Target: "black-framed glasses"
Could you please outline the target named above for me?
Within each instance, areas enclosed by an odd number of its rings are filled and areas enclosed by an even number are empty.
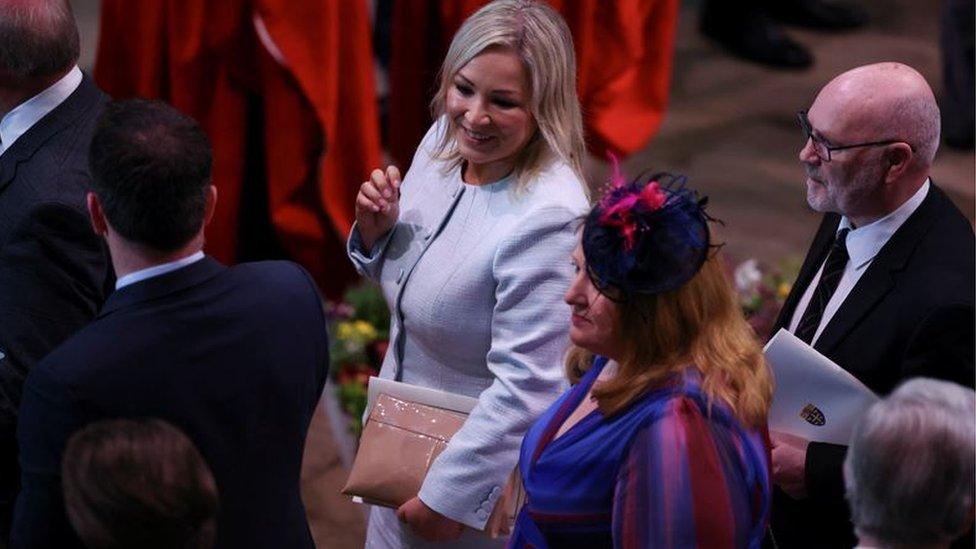
[[[829,145],[820,138],[814,135],[813,129],[807,117],[807,111],[802,110],[797,113],[798,120],[805,139],[809,139],[813,145],[815,152],[820,159],[829,163],[832,159],[832,152],[854,148],[886,145],[898,143],[907,143],[914,153],[914,147],[909,143],[903,140],[895,139],[861,143],[848,145],[835,146]]]

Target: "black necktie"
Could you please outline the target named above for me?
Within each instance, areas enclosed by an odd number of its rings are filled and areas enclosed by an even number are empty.
[[[838,233],[825,262],[821,276],[808,305],[795,331],[795,335],[806,343],[810,344],[821,322],[826,307],[837,287],[849,258],[846,246],[846,239],[849,229],[845,228]]]

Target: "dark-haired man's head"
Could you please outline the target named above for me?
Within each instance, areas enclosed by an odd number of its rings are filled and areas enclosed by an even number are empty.
[[[92,423],[75,433],[68,442],[62,464],[63,489],[68,517],[77,534],[89,549],[166,548],[202,549],[212,547],[214,541],[218,494],[211,471],[190,439],[174,426],[157,419],[130,420],[116,419]]]
[[[111,102],[99,119],[90,147],[89,163],[93,181],[94,196],[89,195],[89,207],[96,231],[107,236],[114,260],[120,244],[136,248],[144,255],[160,258],[202,248],[204,226],[212,214],[217,192],[210,183],[212,161],[210,145],[205,133],[193,119],[163,102],[140,99]]]

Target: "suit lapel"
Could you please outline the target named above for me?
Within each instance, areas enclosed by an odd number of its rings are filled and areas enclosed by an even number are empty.
[[[831,353],[877,304],[886,295],[897,285],[898,272],[904,269],[918,244],[937,217],[945,196],[934,184],[930,184],[928,195],[919,207],[892,236],[873,260],[822,332],[814,347],[824,355]]]
[[[179,269],[129,285],[115,291],[110,295],[99,313],[98,318],[106,316],[115,311],[162,297],[200,284],[210,279],[224,271],[226,267],[207,255],[202,259]]]
[[[107,101],[107,96],[98,89],[86,73],[77,89],[66,99],[24,133],[13,145],[0,156],[0,194],[13,180],[19,164],[31,158],[37,150],[56,134],[70,128],[80,116],[87,112],[97,101]]]

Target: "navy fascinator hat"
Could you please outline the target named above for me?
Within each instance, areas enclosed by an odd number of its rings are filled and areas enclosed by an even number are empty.
[[[604,196],[592,209],[585,219],[582,238],[582,247],[590,278],[599,290],[609,297],[619,300],[630,294],[660,294],[678,289],[696,274],[707,258],[711,247],[708,222],[713,220],[704,210],[708,198],[699,198],[696,192],[685,187],[686,180],[684,176],[661,173],[640,177],[628,183],[621,174],[615,158],[610,184]]]

